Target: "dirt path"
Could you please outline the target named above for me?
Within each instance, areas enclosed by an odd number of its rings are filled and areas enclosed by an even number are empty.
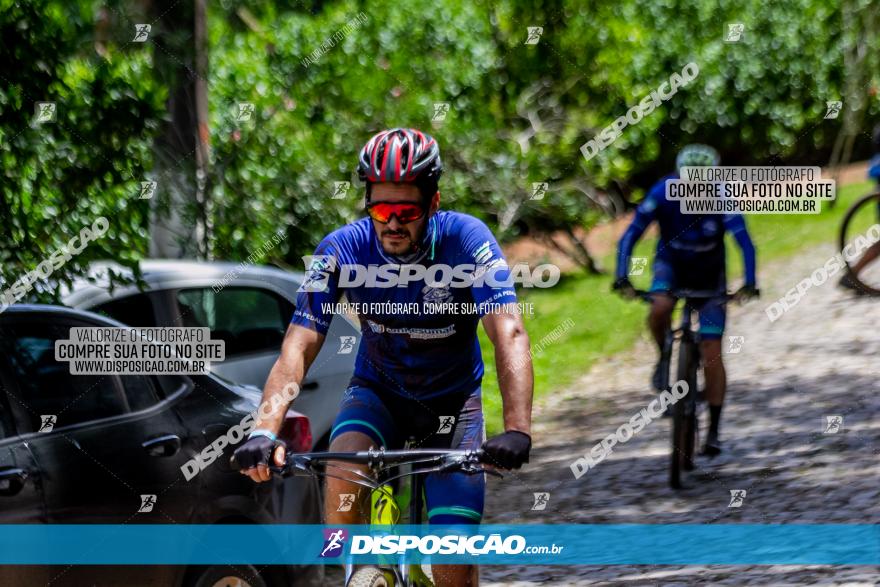
[[[691,488],[676,494],[667,485],[669,420],[656,420],[578,481],[574,479],[568,465],[649,402],[648,383],[656,353],[645,337],[630,351],[600,363],[574,385],[561,392],[537,410],[534,437],[536,448],[527,470],[504,481],[490,480],[486,523],[880,523],[880,401],[877,358],[880,353],[880,299],[854,299],[835,287],[836,277],[808,291],[797,305],[772,324],[764,309],[835,254],[830,245],[812,249],[789,261],[764,267],[759,277],[763,299],[730,310],[727,335],[744,335],[741,352],[725,356],[730,386],[722,426],[725,455],[715,461],[699,460]],[[483,585],[878,585],[880,567],[780,566],[600,566],[548,567],[483,567]],[[823,434],[827,415],[844,415],[843,429],[838,434]],[[550,491],[550,503],[545,511],[531,511],[533,492]],[[748,490],[742,508],[728,508],[730,489]]]

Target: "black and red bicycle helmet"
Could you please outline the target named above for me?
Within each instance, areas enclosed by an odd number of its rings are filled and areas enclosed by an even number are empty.
[[[369,198],[370,184],[383,182],[406,183],[415,183],[425,197],[431,197],[437,188],[437,182],[442,172],[442,163],[437,142],[433,137],[415,129],[396,128],[382,131],[373,136],[360,151],[358,165],[358,174],[361,180],[367,182],[367,193]]]

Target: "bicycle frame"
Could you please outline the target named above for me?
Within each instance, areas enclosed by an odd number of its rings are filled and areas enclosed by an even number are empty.
[[[472,474],[487,473],[502,476],[497,472],[483,469],[480,465],[482,450],[431,449],[371,450],[353,453],[332,452],[318,453],[288,453],[285,465],[281,467],[269,467],[273,472],[286,476],[292,474],[322,475],[346,480],[371,489],[370,503],[371,507],[370,524],[374,526],[392,526],[398,522],[400,510],[392,483],[400,479],[409,479],[408,511],[410,524],[421,524],[424,510],[422,495],[424,484],[423,475],[433,472],[461,471]],[[432,582],[418,564],[400,562],[385,565],[392,574],[396,585],[423,587],[434,587]],[[315,465],[322,463],[327,464],[333,461],[367,465],[374,475],[365,475],[359,471],[333,465],[352,476],[344,477],[316,470]],[[346,585],[354,571],[353,563],[344,563]],[[406,470],[393,475],[389,474],[396,466]]]
[[[701,337],[698,330],[694,328],[693,314],[697,311],[690,300],[686,299],[680,326],[670,332],[673,338],[677,336],[679,339],[679,345],[689,345],[692,349],[693,354],[692,359],[698,364],[694,367],[698,370],[701,357],[700,354],[700,347]],[[692,389],[684,399],[686,402],[686,415],[690,415],[695,410],[697,389]]]
[[[390,526],[398,522],[394,515],[396,511],[399,519],[400,503],[395,495],[393,485],[385,483],[371,493],[371,515],[370,522],[371,526]],[[390,565],[395,576],[395,580],[401,585],[411,585],[421,587],[433,587],[433,583],[424,572],[420,565],[399,562],[395,565]],[[414,472],[407,476],[409,483],[407,499],[410,523],[417,524],[421,523],[423,508],[422,492],[424,483],[422,475]],[[346,562],[345,567],[346,583],[354,571],[354,565]]]
[[[667,333],[661,353],[661,360],[664,364],[662,371],[663,377],[663,388],[669,388],[672,350],[674,342],[677,338],[683,343],[693,344],[697,351],[697,355],[699,359],[699,344],[701,340],[698,330],[694,329],[693,313],[698,311],[694,306],[694,299],[708,299],[716,297],[730,298],[730,294],[707,291],[699,291],[679,290],[670,293],[677,299],[685,298],[685,303],[680,324],[677,328],[670,329]],[[653,301],[652,292],[638,291],[637,293],[646,301]]]

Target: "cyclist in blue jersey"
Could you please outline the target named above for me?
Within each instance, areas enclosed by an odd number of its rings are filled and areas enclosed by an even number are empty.
[[[870,246],[865,252],[849,269],[842,277],[839,282],[840,287],[852,290],[857,294],[862,295],[867,293],[862,285],[858,282],[858,277],[862,270],[880,256],[880,241]],[[873,155],[869,162],[868,175],[869,178],[880,184],[880,124],[874,126],[872,139],[873,149]],[[878,202],[878,221],[880,221],[880,202]]]
[[[725,327],[726,309],[724,295],[727,287],[726,279],[724,234],[730,232],[742,251],[745,268],[745,285],[734,295],[739,301],[757,296],[755,250],[742,217],[738,215],[682,214],[678,202],[665,199],[666,182],[678,178],[680,169],[685,166],[717,166],[721,161],[716,149],[703,145],[688,145],[681,150],[676,161],[677,172],[658,180],[638,207],[632,222],[620,240],[614,289],[627,297],[635,297],[636,293],[627,276],[630,258],[636,243],[650,224],[657,220],[660,231],[653,267],[652,302],[647,323],[657,344],[662,351],[664,339],[671,326],[671,316],[677,301],[669,292],[679,289],[718,291],[721,297],[695,303],[699,310],[699,328],[706,386],[705,395],[710,410],[710,426],[703,453],[714,457],[721,452],[719,433],[721,411],[726,390],[726,375],[722,358],[721,338]],[[652,379],[653,387],[659,388],[662,378],[659,361]]]
[[[366,186],[366,209],[369,216],[329,233],[315,249],[280,356],[267,379],[263,402],[270,402],[291,382],[299,384],[320,349],[332,318],[331,307],[344,293],[349,304],[358,310],[362,333],[354,373],[331,431],[330,451],[361,451],[373,447],[400,448],[410,438],[418,447],[484,449],[491,463],[502,469],[517,469],[528,461],[531,446],[530,427],[533,380],[528,337],[516,308],[516,295],[502,251],[486,224],[469,215],[440,209],[438,181],[443,168],[436,139],[417,130],[398,128],[381,132],[370,139],[360,152],[358,170]],[[425,497],[430,524],[477,524],[482,518],[485,487],[484,474],[434,473],[425,476]],[[260,417],[247,442],[234,453],[245,473],[255,481],[268,481],[270,453],[280,465],[284,454],[276,439],[284,410],[270,417]],[[481,397],[483,366],[476,328],[481,321],[494,346],[505,432],[485,441]],[[325,510],[327,524],[369,523],[369,491],[341,479],[327,478]],[[434,569],[437,585],[476,585],[476,566],[452,565]],[[400,276],[423,269],[435,272],[388,288],[386,280],[354,268],[396,267]],[[443,267],[471,266],[473,277],[493,275],[494,279],[452,280],[442,277]],[[345,513],[337,511],[341,494],[356,494],[357,504]],[[432,303],[435,311],[415,312],[400,309],[423,308]]]

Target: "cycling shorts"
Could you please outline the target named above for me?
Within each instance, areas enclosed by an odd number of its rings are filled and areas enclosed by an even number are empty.
[[[447,394],[429,399],[410,399],[396,394],[353,382],[343,395],[340,408],[331,431],[331,440],[349,431],[361,432],[371,438],[377,446],[389,449],[400,449],[408,439],[413,448],[446,448],[475,450],[480,448],[485,438],[480,387],[471,392]],[[485,474],[468,474],[460,472],[426,474],[424,480],[425,497],[429,524],[475,524],[480,522],[483,513],[485,493]]]
[[[650,293],[668,293],[672,290],[679,289],[708,290],[719,290],[719,298],[695,300],[692,305],[699,313],[699,332],[703,340],[719,340],[723,335],[726,322],[726,299],[722,296],[726,291],[726,281],[723,272],[719,275],[683,275],[683,271],[676,271],[672,263],[665,259],[658,257],[654,260],[653,271],[653,279],[650,289]]]

